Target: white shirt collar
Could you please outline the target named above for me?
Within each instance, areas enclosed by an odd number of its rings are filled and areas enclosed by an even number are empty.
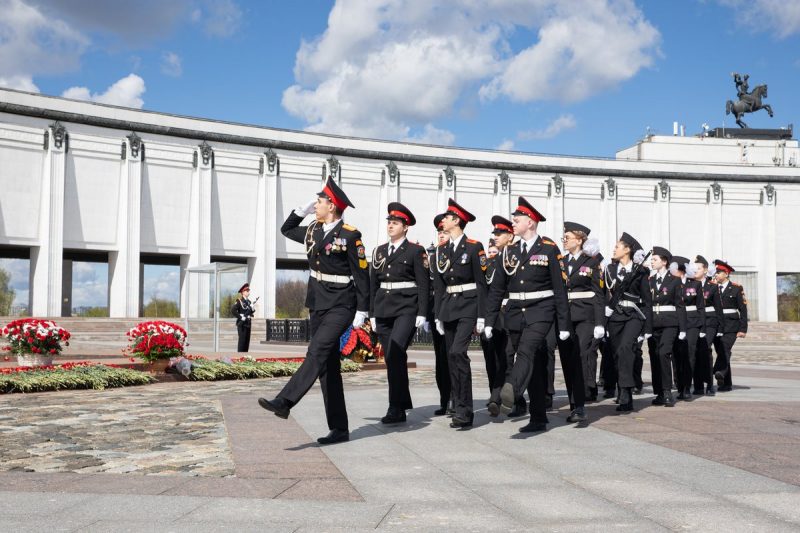
[[[627,264],[628,265],[623,265],[622,262],[618,263],[618,273],[623,270],[627,271],[626,272],[626,273],[630,273],[632,271],[633,263],[632,261]]]
[[[451,238],[450,241],[453,245],[453,250],[457,249],[462,239],[464,238],[465,234],[462,233],[459,237],[455,238]]]
[[[405,237],[401,237],[398,241],[392,241],[390,240],[388,244],[390,246],[394,246],[395,250],[399,249],[406,239]]]
[[[330,230],[331,230],[339,223],[341,219],[339,219],[328,223],[324,223],[323,226],[323,230],[326,235]]]
[[[530,252],[538,238],[538,234],[534,234],[534,236],[529,240],[525,240],[521,239],[521,243],[525,243],[527,251]]]
[[[726,289],[729,283],[729,281],[726,281],[725,283],[718,285],[720,286],[720,290],[723,291]]]

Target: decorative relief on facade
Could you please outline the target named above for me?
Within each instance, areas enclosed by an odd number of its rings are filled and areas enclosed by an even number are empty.
[[[271,173],[275,172],[278,164],[278,157],[276,153],[275,153],[271,147],[265,153],[268,171]],[[262,171],[263,174],[263,168]]]
[[[456,175],[453,169],[448,165],[444,171],[444,176],[446,180],[447,186],[449,188],[453,188],[456,179]]]
[[[510,183],[510,178],[504,169],[498,174],[500,184],[500,188],[502,192],[508,192]]]
[[[399,170],[396,164],[391,160],[387,165],[388,174],[389,180],[390,185],[394,185],[398,182],[400,174]]]
[[[141,150],[143,149],[143,141],[135,132],[131,132],[131,134],[127,136],[128,142],[130,146],[131,158],[133,159],[137,159]]]

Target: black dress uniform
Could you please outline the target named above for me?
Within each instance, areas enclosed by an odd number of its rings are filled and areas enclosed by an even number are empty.
[[[248,352],[250,343],[252,318],[256,312],[249,299],[245,298],[242,294],[242,292],[249,289],[249,284],[245,283],[239,290],[240,298],[238,298],[231,308],[232,315],[236,318],[236,322],[238,337],[237,352]]]
[[[502,306],[498,318],[498,323],[494,326],[492,337],[487,339],[484,333],[479,337],[484,355],[490,393],[490,398],[487,406],[500,406],[500,391],[507,378],[509,367],[509,356],[507,348],[507,337],[503,324],[503,311]],[[492,217],[491,222],[494,228],[492,234],[496,235],[513,233],[512,223],[505,218],[497,215]],[[488,259],[486,273],[487,284],[490,288],[498,268],[502,268],[502,256],[498,254]],[[490,415],[495,416],[499,415],[499,410],[493,407]],[[511,353],[511,361],[513,366],[513,353]]]
[[[338,219],[326,232],[323,224],[315,221],[310,226],[301,226],[304,217],[292,211],[282,226],[281,233],[288,238],[305,245],[311,274],[308,284],[306,304],[310,311],[310,329],[312,335],[304,362],[274,400],[259,399],[259,405],[286,419],[291,407],[298,403],[319,377],[324,400],[328,426],[332,433],[320,440],[321,444],[349,439],[349,428],[342,383],[339,344],[341,336],[352,323],[357,310],[366,313],[369,308],[369,277],[365,253],[360,231]],[[320,196],[328,198],[342,211],[352,203],[330,177]]]
[[[597,352],[594,336],[595,328],[604,324],[604,309],[605,305],[602,281],[600,258],[591,256],[582,251],[576,257],[566,252],[564,257],[567,275],[566,284],[570,316],[575,334],[573,349],[575,354],[571,359],[577,363],[575,383],[572,387],[574,406],[583,406],[583,401],[577,401],[587,394],[596,398]],[[572,222],[564,222],[564,232],[580,231],[588,236],[591,231],[588,227]],[[562,353],[561,358],[566,382],[568,374],[565,358]],[[581,392],[577,393],[576,388],[580,388]],[[563,350],[559,345],[559,353]]]
[[[704,331],[706,321],[704,300],[701,282],[687,277],[682,286],[681,297],[686,314],[686,339],[677,341],[675,350],[677,367],[676,379],[678,392],[678,399],[687,400],[692,398],[691,386],[696,366],[696,360],[697,346],[700,339],[700,333]],[[674,256],[672,261],[677,263],[680,270],[685,274],[689,259],[684,257]]]
[[[435,293],[434,289],[435,263],[435,256],[436,246],[431,245],[428,249],[428,258],[430,278],[430,287],[427,319],[431,333],[435,358],[435,377],[440,396],[439,408],[433,414],[437,416],[445,415],[452,404],[452,392],[446,344],[444,335],[440,334],[434,326],[435,318]],[[444,215],[440,214],[434,217],[434,225],[438,233],[441,229],[441,222]]]
[[[387,423],[404,422],[406,417],[405,410],[413,408],[409,387],[407,364],[407,350],[416,330],[417,317],[426,317],[430,284],[428,258],[425,248],[404,238],[396,245],[391,242],[380,245],[373,252],[370,273],[370,316],[375,318],[377,334],[383,347],[387,373],[389,393],[389,411],[381,422]],[[395,202],[388,204],[389,220],[398,220],[407,226],[415,225],[416,221],[411,211],[401,204]]]
[[[545,402],[547,383],[547,350],[542,348],[546,341],[546,337],[554,322],[561,331],[567,331],[570,326],[568,303],[559,248],[553,241],[538,235],[528,249],[528,242],[520,241],[505,249],[502,256],[502,268],[497,269],[489,294],[489,305],[487,313],[487,324],[493,327],[497,323],[502,300],[508,294],[504,319],[510,342],[517,356],[508,380],[501,390],[501,410],[507,413],[512,409],[517,399],[532,380],[531,421],[525,431],[537,431],[546,429],[547,420]],[[520,196],[514,216],[527,216],[536,222],[546,220],[526,199]]]
[[[717,390],[723,392],[732,391],[731,364],[732,348],[737,338],[737,333],[746,333],[748,326],[747,303],[743,288],[740,284],[728,280],[725,285],[718,285],[722,307],[723,318],[721,328],[714,340],[714,345],[717,355],[714,365],[714,375],[717,381]],[[729,273],[734,272],[733,268],[722,260],[715,260],[716,270],[723,270]]]
[[[653,390],[657,397],[652,401],[654,405],[674,406],[675,399],[672,394],[673,382],[673,374],[675,363],[673,355],[674,345],[680,332],[686,333],[686,312],[681,294],[682,286],[682,280],[668,272],[661,271],[651,275],[649,285],[652,296],[653,322],[653,335],[648,341],[648,346],[650,357]],[[653,254],[662,257],[668,264],[672,258],[671,252],[661,247],[653,247]]]
[[[651,335],[653,330],[652,299],[648,281],[649,268],[632,261],[624,267],[620,262],[613,262],[606,267],[604,275],[607,303],[605,311],[607,318],[606,327],[608,338],[609,350],[612,354],[617,372],[617,382],[620,393],[618,411],[627,412],[633,410],[632,389],[637,385],[634,377],[635,349],[640,335]],[[627,244],[633,254],[642,247],[630,234],[623,233],[619,240]],[[617,304],[610,307],[613,299]]]
[[[705,311],[705,322],[704,326],[705,338],[699,340],[698,344],[694,382],[694,394],[703,394],[704,390],[707,395],[715,395],[715,389],[713,377],[713,356],[712,347],[723,322],[723,315],[720,294],[717,286],[709,276],[702,281],[702,289]],[[697,255],[695,262],[702,264],[708,269],[709,263],[703,256]]]
[[[450,241],[438,246],[436,252],[436,273],[434,277],[436,318],[443,326],[447,349],[453,398],[455,405],[455,412],[451,427],[470,427],[473,422],[472,380],[468,347],[478,319],[485,319],[487,287],[485,273],[487,265],[486,257],[482,244],[462,234],[457,243],[453,242],[452,235]],[[446,215],[454,215],[464,222],[473,221],[475,217],[450,198]]]

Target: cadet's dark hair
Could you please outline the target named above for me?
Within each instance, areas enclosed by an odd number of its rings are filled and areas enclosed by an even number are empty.
[[[568,231],[568,233],[573,233],[576,237],[578,239],[581,241],[581,247],[583,246],[588,239],[588,235],[582,231],[578,230],[570,230],[572,231]]]

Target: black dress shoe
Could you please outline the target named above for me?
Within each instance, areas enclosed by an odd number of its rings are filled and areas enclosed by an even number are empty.
[[[728,392],[732,391],[732,386],[728,385],[722,385],[724,386],[719,386],[717,389],[718,392]]]
[[[686,400],[687,398],[685,393],[682,389],[678,394],[677,399],[680,400]]]
[[[640,387],[635,387],[633,390],[633,395],[641,395],[643,392],[642,388]]]
[[[434,411],[434,415],[437,416],[441,416],[446,414],[447,410],[447,408],[445,407],[440,407],[440,408]]]
[[[675,399],[671,391],[664,391],[663,396],[663,405],[666,407],[674,407],[675,403]]]
[[[513,385],[509,383],[505,383],[501,389],[500,395],[501,399],[500,411],[506,414],[510,413],[514,407],[516,397],[515,397]]]
[[[589,420],[585,412],[585,408],[582,406],[574,408],[569,415],[566,420],[568,423],[583,422]]]
[[[515,404],[514,408],[506,415],[510,418],[514,418],[524,416],[526,415],[528,411],[527,404]]]
[[[406,413],[404,409],[398,409],[390,407],[385,416],[381,419],[381,423],[386,424],[393,424],[402,423],[406,422]]]
[[[349,431],[340,429],[332,429],[327,436],[318,438],[317,442],[324,445],[332,444],[336,443],[349,441]]]
[[[714,374],[715,380],[716,378],[718,388],[724,386],[724,379],[725,381],[724,374],[720,371],[716,371]]]
[[[487,408],[488,412],[491,417],[496,417],[499,415],[500,411],[500,407],[497,403],[492,401],[488,403]]]
[[[658,405],[656,406],[664,405],[664,397],[662,393],[659,393],[651,402],[652,405]]]
[[[714,386],[713,385],[709,385],[706,390],[706,395],[709,396],[715,396],[716,392],[716,390]]]
[[[695,388],[693,391],[693,395],[697,396],[704,395],[704,390],[701,388]]]
[[[455,415],[450,423],[450,428],[462,428],[471,427],[473,424],[473,417],[465,418]]]
[[[520,428],[519,431],[523,433],[537,432],[546,431],[547,427],[547,424],[543,422],[529,422],[528,424]]]
[[[287,419],[290,413],[290,406],[288,401],[282,398],[278,397],[273,400],[268,400],[264,398],[258,398],[258,402],[261,407],[274,413],[278,418]]]

